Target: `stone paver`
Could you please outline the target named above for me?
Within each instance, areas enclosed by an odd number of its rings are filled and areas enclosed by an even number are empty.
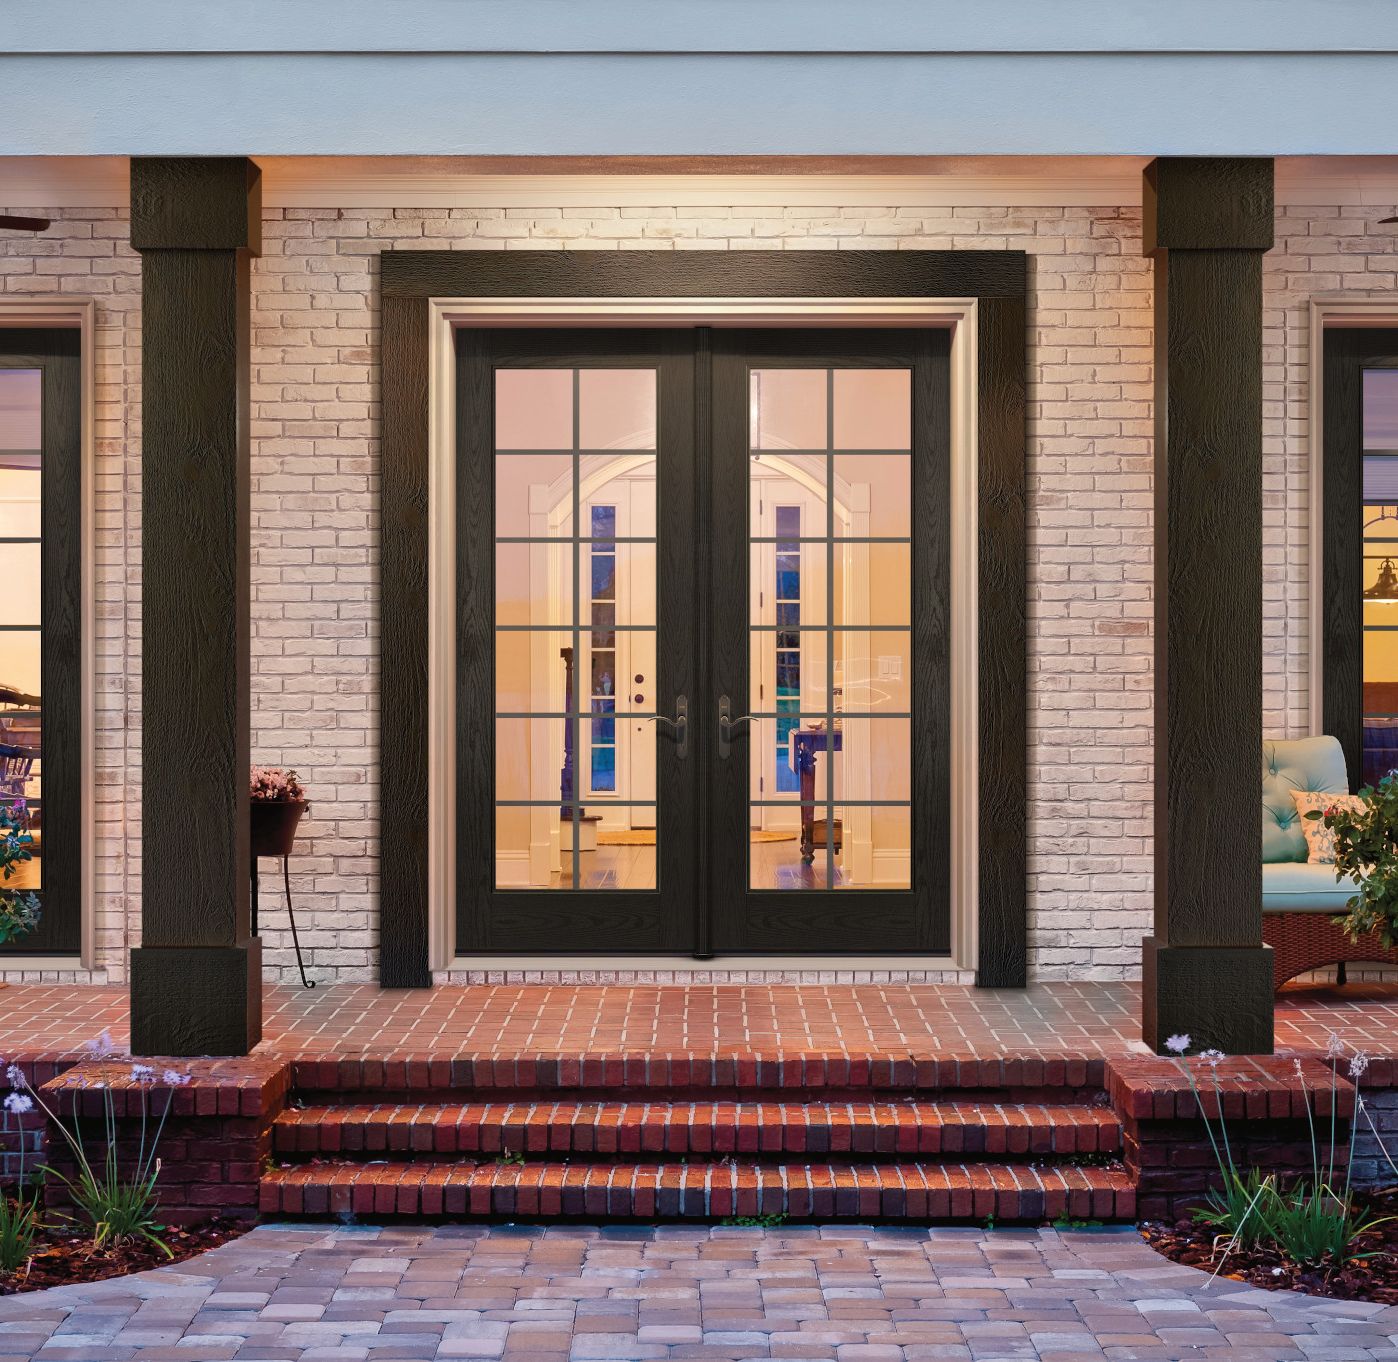
[[[840,1362],[1081,1362],[1290,1362],[1398,1362],[1398,1309],[1315,1299],[1222,1283],[1158,1257],[1129,1229],[1081,1231],[866,1227],[551,1227],[477,1226],[333,1227],[272,1224],[190,1262],[125,1279],[0,1299],[0,1362],[427,1362],[431,1359],[484,1359],[488,1362],[635,1362],[687,1359]]]

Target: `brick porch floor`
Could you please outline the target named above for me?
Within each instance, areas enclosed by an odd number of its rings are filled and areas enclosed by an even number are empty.
[[[166,1159],[166,1212],[195,1218],[212,1205],[270,1215],[478,1216],[660,1219],[780,1214],[800,1219],[1051,1220],[1061,1214],[1105,1220],[1164,1214],[1201,1192],[1210,1158],[1194,1095],[1175,1064],[1147,1055],[1138,1037],[1138,988],[1128,984],[1051,983],[1016,992],[937,985],[491,985],[389,993],[369,984],[268,990],[264,1041],[250,1059],[195,1061],[166,1142],[191,1156]],[[1279,1059],[1230,1061],[1223,1073],[1245,1126],[1233,1141],[1273,1166],[1310,1166],[1304,1115],[1332,1078],[1313,1058],[1299,1080],[1287,1055],[1323,1052],[1330,1031],[1373,1057],[1365,1080],[1386,1128],[1398,1109],[1398,989],[1358,984],[1347,989],[1290,989],[1278,1000]],[[119,1046],[127,1041],[123,990],[29,985],[0,991],[0,1053],[61,1090],[132,1082],[73,1063],[85,1042],[106,1028]],[[1381,1152],[1362,1141],[1357,1162],[1377,1168]]]
[[[263,1040],[256,1053],[293,1058],[442,1054],[723,1053],[741,1050],[775,1056],[798,1053],[905,1054],[985,1060],[996,1056],[1107,1057],[1139,1053],[1139,986],[1131,983],[1042,983],[1026,989],[979,989],[951,984],[490,984],[387,991],[372,984],[330,984],[311,991],[281,984],[267,988]],[[0,1055],[53,1060],[73,1053],[105,1027],[122,1046],[127,1040],[126,989],[72,984],[13,984],[0,991]],[[1276,1045],[1282,1053],[1324,1049],[1329,1030],[1373,1056],[1398,1056],[1398,985],[1350,984],[1344,988],[1287,986],[1276,998]]]
[[[256,1053],[291,1058],[463,1054],[707,1054],[743,1051],[772,1056],[810,1052],[887,1055],[892,1053],[979,1058],[1015,1055],[1091,1058],[1139,1054],[1139,987],[1132,983],[1044,983],[1022,990],[985,990],[942,984],[773,985],[505,985],[445,986],[430,990],[385,991],[372,984],[338,984],[310,990],[281,985],[267,988],[264,1038]],[[69,1056],[105,1027],[120,1045],[128,1038],[125,988],[64,985],[11,985],[0,991],[0,1055],[32,1058]],[[1352,984],[1342,989],[1288,986],[1276,999],[1276,1041],[1281,1052],[1323,1050],[1329,1030],[1374,1056],[1398,1056],[1398,985]]]

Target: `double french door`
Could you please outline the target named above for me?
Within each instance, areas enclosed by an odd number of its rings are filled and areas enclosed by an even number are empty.
[[[460,953],[717,954],[934,953],[949,949],[950,621],[949,332],[937,330],[694,330],[465,330],[458,333],[456,814],[457,948]]]

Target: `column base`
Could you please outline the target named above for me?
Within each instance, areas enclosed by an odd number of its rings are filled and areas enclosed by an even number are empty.
[[[1165,1053],[1164,1042],[1173,1034],[1189,1035],[1193,1053],[1211,1047],[1230,1055],[1266,1055],[1274,1051],[1274,992],[1271,947],[1166,946],[1147,936],[1143,943],[1142,1037],[1155,1053]]]
[[[260,939],[255,937],[235,946],[141,947],[131,951],[130,1012],[132,1054],[142,1056],[246,1056],[262,1037],[262,951]]]

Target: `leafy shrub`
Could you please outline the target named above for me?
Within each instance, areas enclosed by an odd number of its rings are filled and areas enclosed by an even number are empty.
[[[88,1155],[83,1127],[75,1108],[70,1124],[61,1119],[15,1065],[10,1066],[11,1098],[31,1102],[44,1112],[51,1132],[57,1132],[72,1154],[77,1171],[72,1178],[46,1165],[42,1171],[63,1185],[80,1215],[67,1218],[87,1223],[96,1248],[112,1247],[144,1238],[172,1257],[172,1252],[159,1236],[164,1227],[157,1219],[159,1163],[157,1150],[177,1089],[189,1083],[189,1074],[168,1069],[159,1077],[165,1096],[158,1115],[154,1116],[156,1076],[153,1066],[132,1062],[127,1073],[140,1097],[140,1135],[134,1166],[124,1170],[119,1160],[115,1101],[111,1085],[99,1078],[90,1085],[103,1091],[102,1156],[96,1159]],[[86,1047],[88,1058],[106,1060],[116,1053],[106,1032]]]
[[[21,865],[32,861],[33,836],[29,831],[26,811],[22,800],[8,805],[0,805],[0,946],[8,945],[37,928],[41,916],[40,901],[35,893],[6,887]]]
[[[1363,786],[1357,793],[1364,806],[1362,813],[1338,806],[1304,815],[1309,820],[1323,819],[1325,827],[1334,833],[1336,880],[1349,876],[1358,882],[1358,892],[1347,901],[1347,915],[1336,919],[1353,940],[1374,931],[1387,949],[1398,945],[1398,771],[1390,771],[1375,787]]]
[[[1223,1187],[1209,1193],[1194,1213],[1196,1221],[1216,1229],[1224,1248],[1216,1271],[1221,1271],[1229,1253],[1238,1247],[1270,1246],[1301,1266],[1342,1265],[1354,1256],[1355,1241],[1390,1218],[1363,1219],[1355,1206],[1349,1179],[1360,1118],[1366,1117],[1385,1158],[1394,1166],[1362,1099],[1358,1084],[1370,1061],[1361,1050],[1350,1054],[1347,1073],[1355,1086],[1355,1106],[1343,1179],[1338,1181],[1337,1070],[1345,1048],[1333,1031],[1325,1054],[1330,1064],[1329,1134],[1324,1143],[1316,1127],[1301,1061],[1294,1064],[1304,1092],[1312,1159],[1312,1176],[1283,1189],[1275,1175],[1253,1167],[1241,1172],[1234,1161],[1223,1111],[1222,1086],[1217,1074],[1222,1052],[1206,1051],[1199,1056],[1212,1074],[1217,1116],[1210,1118],[1193,1070],[1183,1057],[1192,1042],[1187,1035],[1171,1036],[1166,1042],[1188,1080],[1220,1170]]]

